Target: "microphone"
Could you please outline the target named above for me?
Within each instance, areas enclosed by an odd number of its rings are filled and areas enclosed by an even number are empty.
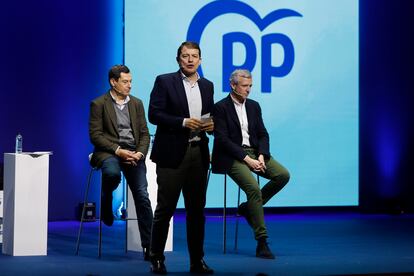
[[[119,94],[121,94],[121,92],[113,86],[112,85],[112,90],[113,90]]]
[[[244,97],[244,95],[243,95],[234,89],[232,89],[232,92],[237,95],[241,97]]]

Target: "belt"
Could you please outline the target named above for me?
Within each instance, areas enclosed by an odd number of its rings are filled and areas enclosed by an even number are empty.
[[[253,148],[247,145],[242,145],[242,148],[244,148],[248,149]]]
[[[196,147],[201,145],[201,141],[193,141],[189,142],[189,147]]]

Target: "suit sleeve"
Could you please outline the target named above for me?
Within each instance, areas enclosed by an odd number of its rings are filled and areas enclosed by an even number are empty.
[[[137,107],[139,124],[139,139],[137,147],[137,151],[143,153],[145,157],[147,155],[150,141],[149,131],[147,126],[144,108],[142,102],[143,101],[138,101]]]
[[[213,115],[214,101],[214,86],[212,82],[207,82],[208,87],[207,91],[209,91],[209,95],[208,100],[206,106],[206,112],[202,112],[202,115],[206,113],[210,113],[210,117],[211,116]],[[214,131],[215,130],[207,132],[208,134],[213,135]]]
[[[153,124],[159,126],[163,126],[167,128],[182,129],[182,125],[184,117],[172,115],[171,112],[168,112],[169,100],[169,89],[166,85],[165,80],[158,76],[155,81],[150,97],[149,109],[148,114],[149,121]]]
[[[119,145],[113,142],[107,138],[104,132],[103,127],[103,104],[96,103],[95,101],[92,101],[90,105],[89,131],[89,134],[91,142],[95,147],[100,149],[101,151],[105,151],[114,154]]]
[[[229,134],[230,130],[226,119],[226,114],[228,111],[223,105],[217,104],[213,107],[214,125],[215,123],[214,130],[214,138],[217,145],[219,145],[220,150],[226,151],[230,155],[237,160],[242,161],[246,157],[246,153],[244,151],[241,146],[231,140]]]
[[[258,121],[257,129],[258,145],[258,154],[263,154],[265,158],[269,158],[270,157],[269,144],[269,136],[264,124],[262,116],[262,112],[259,104],[257,104],[257,108],[258,116],[257,115]]]

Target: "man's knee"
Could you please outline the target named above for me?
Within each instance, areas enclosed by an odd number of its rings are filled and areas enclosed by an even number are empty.
[[[289,182],[290,178],[290,174],[288,170],[282,167],[281,169],[280,169],[274,174],[270,177],[271,180],[278,185],[280,185],[284,186]]]
[[[290,179],[290,175],[289,171],[285,170],[284,170],[281,175],[282,183],[284,183],[284,185],[288,183]]]
[[[121,180],[121,174],[119,171],[115,170],[108,170],[108,169],[102,171],[102,175],[103,181],[112,187],[116,188],[120,182]]]

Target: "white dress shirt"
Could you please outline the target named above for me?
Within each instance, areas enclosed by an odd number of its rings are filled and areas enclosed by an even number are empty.
[[[245,105],[246,101],[242,102],[244,103],[240,103],[231,95],[230,95],[234,104],[235,109],[238,117],[241,128],[242,140],[242,145],[245,145],[250,147],[249,137],[248,124],[247,114]]]

